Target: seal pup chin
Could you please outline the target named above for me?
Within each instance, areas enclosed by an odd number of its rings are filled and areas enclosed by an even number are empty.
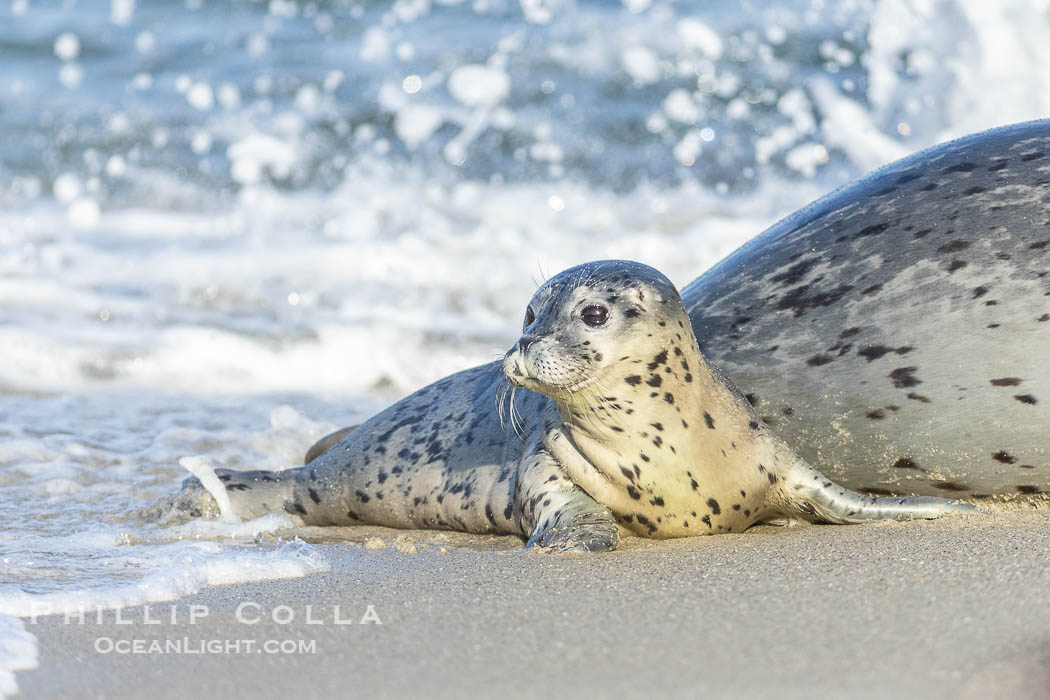
[[[677,290],[659,271],[639,263],[613,260],[590,263],[567,270],[541,285],[526,309],[521,337],[500,361],[462,371],[413,393],[354,429],[331,435],[310,450],[313,458],[303,467],[278,472],[217,470],[237,517],[252,518],[278,510],[311,525],[373,525],[519,535],[530,545],[557,551],[602,551],[617,547],[622,528],[638,535],[663,538],[736,532],[774,516],[843,523],[880,518],[927,518],[974,507],[942,499],[869,498],[837,486],[791,452],[761,425],[749,403],[701,354]],[[211,495],[192,477],[171,504],[181,514],[208,512]]]

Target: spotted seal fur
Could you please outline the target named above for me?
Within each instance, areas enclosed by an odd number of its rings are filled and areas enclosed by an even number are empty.
[[[739,532],[760,521],[783,517],[837,523],[883,518],[927,518],[973,507],[939,498],[872,498],[838,487],[798,457],[760,422],[748,401],[702,357],[678,291],[660,272],[635,262],[601,261],[569,269],[541,285],[527,308],[522,336],[501,361],[461,372],[414,393],[345,435],[305,466],[281,472],[219,470],[236,514],[244,519],[282,510],[312,525],[373,524],[404,528],[437,528],[522,535],[531,544],[559,550],[608,550],[618,545],[621,528],[638,535],[659,538]],[[183,496],[205,497],[200,485],[189,479]]]
[[[910,156],[835,192],[768,229],[681,291],[703,352],[747,391],[762,422],[802,457],[818,464],[835,481],[873,495],[900,494],[1037,497],[1050,489],[1050,121],[1037,121],[972,135]]]

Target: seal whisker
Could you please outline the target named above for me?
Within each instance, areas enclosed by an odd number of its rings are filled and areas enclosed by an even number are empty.
[[[503,413],[504,402],[509,386],[509,382],[504,374],[501,373],[495,389],[495,398],[497,413],[501,428],[505,428]]]
[[[523,426],[523,422],[517,414],[515,405],[516,391],[517,387],[512,386],[510,392],[510,406],[509,413],[511,425],[518,437],[524,440]]]

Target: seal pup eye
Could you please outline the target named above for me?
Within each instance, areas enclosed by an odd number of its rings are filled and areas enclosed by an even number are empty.
[[[598,305],[592,305],[584,308],[581,312],[581,318],[583,322],[592,327],[598,327],[604,324],[608,318],[608,308]]]
[[[526,327],[530,326],[535,320],[535,315],[530,305],[526,311],[524,323]]]

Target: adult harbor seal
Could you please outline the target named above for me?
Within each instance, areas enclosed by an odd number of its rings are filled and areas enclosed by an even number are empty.
[[[1050,493],[1050,156],[1050,121],[1038,121],[980,133],[910,156],[833,193],[770,228],[683,289],[682,294],[704,353],[746,390],[763,422],[800,456],[817,464],[839,483],[872,494],[954,494],[974,497]]]
[[[572,268],[543,283],[528,306],[521,338],[501,361],[460,372],[416,392],[354,429],[304,467],[279,472],[219,470],[235,514],[245,519],[283,510],[312,525],[373,524],[404,528],[436,528],[522,535],[532,544],[559,550],[608,550],[618,545],[621,527],[640,536],[663,538],[737,532],[761,521],[782,517],[838,523],[884,518],[929,518],[974,507],[938,498],[872,498],[838,487],[794,454],[760,422],[746,399],[702,357],[679,294],[665,276],[650,267],[626,261],[602,261]],[[197,480],[189,479],[179,500],[196,508],[207,495]]]

